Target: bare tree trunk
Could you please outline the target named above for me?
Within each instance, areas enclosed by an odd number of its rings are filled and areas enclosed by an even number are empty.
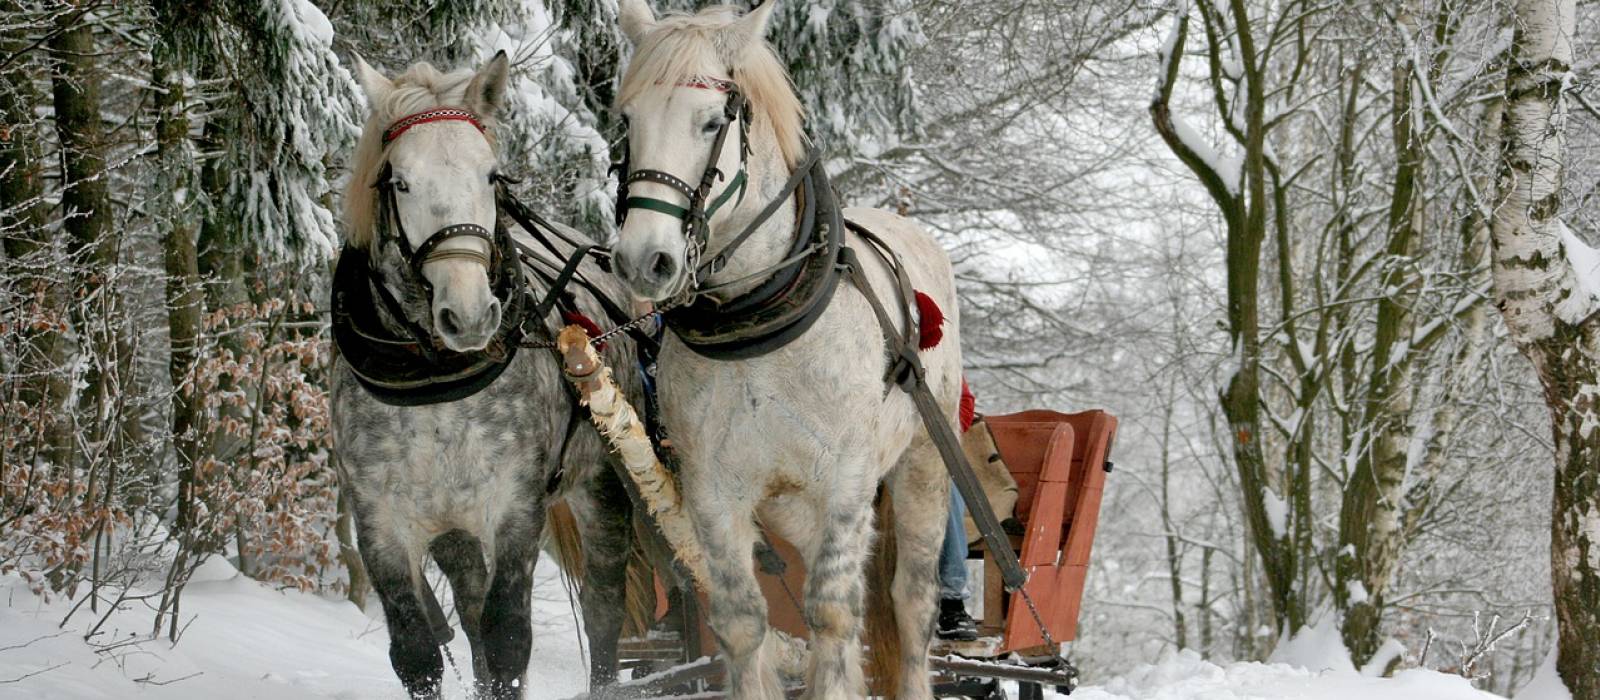
[[[1600,419],[1600,337],[1594,317],[1600,308],[1593,295],[1595,279],[1580,281],[1567,250],[1584,244],[1569,232],[1560,217],[1567,116],[1565,92],[1571,80],[1576,0],[1517,0],[1514,13],[1515,32],[1508,78],[1499,189],[1501,203],[1493,218],[1494,274],[1497,298],[1510,333],[1537,372],[1549,407],[1555,455],[1551,543],[1551,575],[1558,634],[1557,669],[1574,700],[1600,700],[1600,487],[1600,432],[1593,428]]]
[[[1231,373],[1218,398],[1228,425],[1241,489],[1241,502],[1253,547],[1259,556],[1271,597],[1271,604],[1278,629],[1296,630],[1306,622],[1303,593],[1296,584],[1299,561],[1292,529],[1268,515],[1267,498],[1291,502],[1288,484],[1276,484],[1264,454],[1261,395],[1262,352],[1260,333],[1260,282],[1262,247],[1267,231],[1268,198],[1266,189],[1265,126],[1265,86],[1245,4],[1242,0],[1229,0],[1246,87],[1241,95],[1243,159],[1238,182],[1228,182],[1216,167],[1184,140],[1171,109],[1170,98],[1177,80],[1189,23],[1188,15],[1179,18],[1169,53],[1163,56],[1163,71],[1150,111],[1157,130],[1171,151],[1201,180],[1226,222],[1227,320],[1233,355]],[[1203,17],[1221,17],[1220,10],[1206,0],[1199,5]],[[1213,64],[1220,62],[1212,39]]]
[[[1170,496],[1171,458],[1171,435],[1174,398],[1170,386],[1163,415],[1161,447],[1161,504],[1170,588],[1172,601],[1175,646],[1180,650],[1187,647],[1187,634],[1183,600],[1182,563],[1183,550],[1178,539],[1177,526],[1172,516],[1172,504]]]
[[[43,194],[44,142],[33,107],[43,101],[33,80],[37,67],[31,60],[18,59],[0,74],[0,157],[0,212],[12,212],[0,218],[0,234],[7,257],[17,264],[38,267],[33,297],[43,315],[65,315],[68,301],[62,280],[52,277],[49,253],[53,237],[49,227],[49,208]],[[60,418],[70,389],[64,373],[65,339],[56,326],[21,329],[17,370],[25,377],[18,385],[19,403],[39,411],[38,421],[44,432],[40,440],[42,456],[57,464],[64,464],[70,455],[70,444],[65,422]],[[11,56],[26,49],[26,36],[0,36],[0,55]],[[0,13],[18,17],[24,10],[19,2],[0,0]]]
[[[101,331],[115,321],[91,316],[85,309],[96,302],[117,259],[118,238],[114,233],[114,219],[106,174],[105,141],[101,119],[100,72],[92,26],[83,15],[62,15],[57,32],[48,43],[56,67],[51,78],[56,129],[60,144],[63,178],[61,204],[74,267],[78,271],[73,282],[75,326],[81,353],[101,353],[100,360],[116,352],[113,339]],[[87,385],[79,399],[80,411],[95,411],[87,415],[90,443],[96,443],[106,435],[102,421],[108,418],[107,401],[115,377],[106,376],[109,366],[91,360],[85,381]]]
[[[178,511],[175,526],[179,531],[192,527],[193,491],[202,448],[199,397],[184,387],[189,384],[202,327],[203,302],[196,251],[197,226],[193,211],[195,195],[192,191],[195,161],[189,137],[190,122],[186,110],[184,75],[172,36],[162,36],[153,48],[155,101],[157,113],[157,146],[162,181],[154,196],[165,199],[152,208],[160,213],[167,230],[162,238],[166,285],[166,298],[170,340],[169,373],[174,390],[171,398],[172,430],[179,473]]]

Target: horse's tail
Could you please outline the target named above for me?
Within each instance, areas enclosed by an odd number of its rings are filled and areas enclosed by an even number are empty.
[[[548,545],[547,549],[553,554],[564,578],[569,579],[568,588],[574,588],[580,584],[585,557],[577,520],[566,500],[559,500],[551,503],[546,510],[544,536]]]
[[[866,660],[865,666],[874,694],[892,697],[899,685],[900,656],[902,647],[891,590],[895,572],[897,555],[892,498],[886,489],[880,488],[875,503],[877,525],[879,532],[866,574],[867,588],[867,604],[865,624]]]
[[[546,513],[545,530],[548,546],[561,570],[565,586],[575,601],[580,591],[585,555],[579,528],[576,518],[567,502],[563,500],[551,504]],[[626,569],[624,635],[642,636],[647,632],[654,618],[656,603],[654,569],[635,538]]]

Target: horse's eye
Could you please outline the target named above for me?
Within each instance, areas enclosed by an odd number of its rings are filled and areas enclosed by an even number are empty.
[[[489,173],[488,178],[489,183],[493,184],[500,181],[501,177],[498,170],[494,170]]]
[[[404,193],[409,191],[409,185],[401,178],[395,177],[390,180],[391,186],[398,192]]]
[[[726,119],[719,117],[706,123],[703,128],[703,132],[709,134],[716,134],[726,123]]]

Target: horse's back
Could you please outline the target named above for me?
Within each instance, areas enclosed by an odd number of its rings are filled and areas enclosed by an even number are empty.
[[[862,208],[845,208],[842,213],[847,220],[874,234],[896,255],[906,271],[912,287],[934,300],[943,316],[943,338],[937,346],[922,352],[924,362],[934,377],[952,372],[959,378],[959,308],[954,283],[953,268],[948,253],[926,227],[914,220],[882,209]],[[847,239],[865,268],[874,291],[886,306],[898,332],[902,332],[901,315],[894,309],[896,280],[877,255],[871,252],[871,244],[852,232]],[[943,380],[935,383],[937,394],[945,393]]]

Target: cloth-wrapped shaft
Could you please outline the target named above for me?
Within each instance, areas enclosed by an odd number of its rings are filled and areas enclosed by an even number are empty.
[[[703,552],[687,517],[683,512],[675,478],[659,461],[643,422],[613,379],[611,369],[601,361],[585,330],[577,325],[568,325],[558,335],[557,346],[562,358],[566,376],[578,390],[580,401],[588,406],[592,421],[617,452],[626,470],[675,555],[685,565],[696,584],[706,590],[707,576]]]
[[[557,345],[568,380],[577,388],[580,401],[588,407],[592,422],[618,453],[626,471],[665,538],[700,590],[709,592],[709,581],[703,550],[682,505],[675,477],[660,462],[642,421],[613,379],[611,369],[602,362],[584,329],[576,325],[568,325],[558,334]],[[792,678],[802,677],[806,665],[805,641],[772,629],[767,643],[780,672]]]

